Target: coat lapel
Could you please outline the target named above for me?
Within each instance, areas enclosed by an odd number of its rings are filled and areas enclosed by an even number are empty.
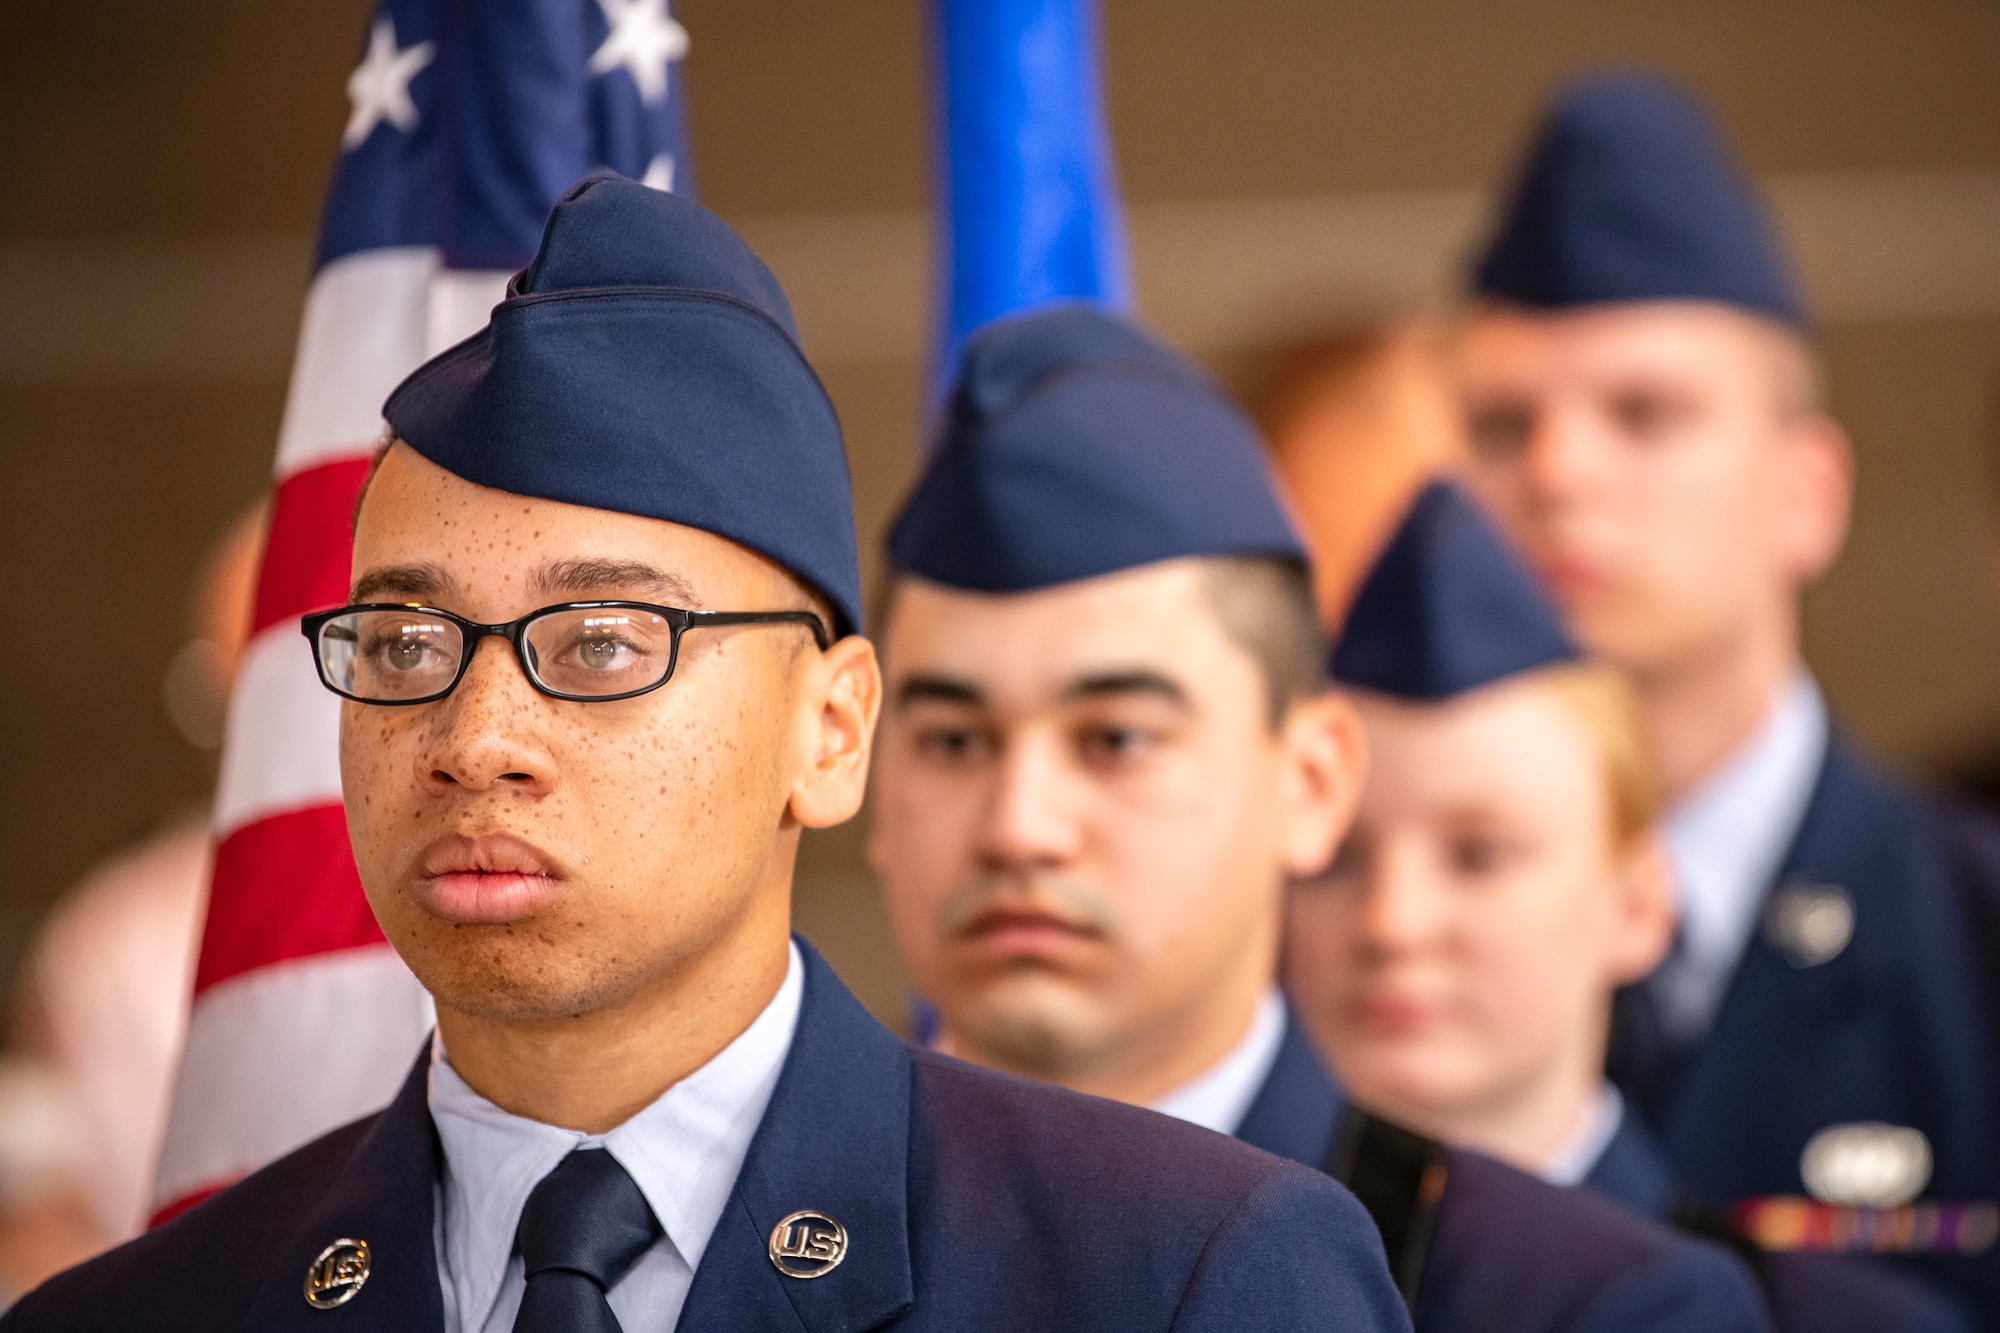
[[[1342,1100],[1332,1078],[1308,1042],[1294,1016],[1287,1007],[1284,1036],[1273,1065],[1235,1135],[1248,1144],[1320,1171],[1325,1169],[1329,1160]]]
[[[807,972],[799,1025],[785,1067],[728,1204],[702,1258],[682,1314],[680,1328],[858,1333],[892,1318],[914,1301],[909,1229],[910,1063],[900,1043],[863,1009],[809,944],[799,941]],[[241,1325],[273,1333],[328,1333],[343,1328],[442,1333],[443,1315],[434,1241],[434,1201],[441,1160],[427,1102],[428,1046],[396,1098],[364,1134],[327,1192],[309,1210]],[[782,1276],[767,1253],[772,1232],[784,1218],[808,1209],[842,1225],[848,1246],[840,1263],[819,1278]],[[326,1311],[308,1305],[303,1291],[308,1268],[327,1245],[346,1238],[368,1242],[370,1275],[350,1302]]]
[[[428,1043],[395,1100],[375,1119],[327,1190],[306,1212],[283,1256],[258,1293],[241,1327],[265,1333],[333,1333],[343,1329],[407,1330],[411,1333],[443,1333],[443,1312],[433,1231],[434,1196],[441,1162],[427,1103]],[[371,1261],[367,1278],[349,1301],[333,1309],[317,1309],[307,1303],[304,1291],[308,1268],[327,1246],[338,1240],[365,1240]]]
[[[1674,1207],[1677,1191],[1670,1165],[1658,1140],[1629,1107],[1622,1117],[1618,1129],[1582,1183],[1653,1219],[1665,1221]]]
[[[1986,1150],[1952,1129],[1993,1104],[1988,1076],[1974,1053],[1988,1049],[1963,998],[1976,990],[1944,845],[1931,813],[1917,797],[1876,777],[1836,736],[1793,847],[1766,898],[1801,890],[1842,894],[1851,908],[1851,937],[1824,961],[1801,962],[1774,944],[1767,925],[1753,931],[1710,1034],[1664,1103],[1662,1120],[1668,1154],[1693,1188],[1713,1197],[1799,1192],[1798,1158],[1811,1135],[1831,1123],[1876,1120],[1922,1127],[1932,1138],[1940,1162],[1984,1160]]]
[[[681,1317],[679,1328],[858,1333],[890,1319],[915,1300],[910,1248],[909,1189],[911,1066],[902,1044],[867,1013],[810,945],[800,940],[807,973],[798,1028],[777,1087],[752,1143],[728,1206],[703,1255]],[[784,1218],[806,1210],[840,1223],[848,1245],[839,1263],[816,1278],[783,1276],[768,1251],[773,1233]]]

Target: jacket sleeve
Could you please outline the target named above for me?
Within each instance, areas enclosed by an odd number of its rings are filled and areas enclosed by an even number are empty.
[[[1721,1246],[1689,1238],[1602,1288],[1568,1328],[1574,1333],[1771,1333],[1773,1327],[1758,1283],[1746,1264]]]
[[[1408,1333],[1412,1325],[1390,1275],[1379,1234],[1353,1195],[1323,1175],[1289,1164],[1253,1187],[1208,1238],[1184,1290],[1171,1326],[1175,1333],[1258,1333],[1282,1330],[1321,1330],[1360,1333]]]

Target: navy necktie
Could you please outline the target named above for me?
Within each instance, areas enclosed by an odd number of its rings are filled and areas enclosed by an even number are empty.
[[[1666,982],[1685,961],[1684,934],[1677,929],[1668,953],[1651,976],[1625,986],[1615,994],[1611,1019],[1607,1072],[1637,1104],[1643,1114],[1657,1125],[1662,1122],[1670,1101],[1700,1042],[1675,1031],[1662,990]]]
[[[514,1324],[514,1333],[623,1333],[605,1294],[662,1233],[641,1191],[623,1167],[604,1149],[579,1149],[571,1153],[534,1187],[523,1210],[516,1243],[525,1263],[526,1290]]]

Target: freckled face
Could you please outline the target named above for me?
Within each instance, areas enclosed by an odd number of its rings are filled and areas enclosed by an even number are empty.
[[[504,639],[482,639],[458,688],[443,700],[405,708],[343,703],[340,755],[348,823],[364,890],[388,938],[442,1005],[494,1019],[548,1017],[606,1008],[785,910],[798,826],[788,812],[791,779],[813,707],[800,696],[796,663],[812,638],[803,626],[748,626],[688,631],[672,679],[658,691],[620,702],[561,702],[534,690]],[[486,623],[504,622],[555,602],[622,598],[699,609],[788,609],[804,604],[788,578],[770,562],[718,536],[676,524],[507,494],[463,481],[398,444],[382,462],[360,512],[353,559],[358,588],[366,601],[421,602]],[[427,571],[419,586],[367,586],[371,575],[397,570]],[[576,568],[600,570],[592,587],[576,583]]]

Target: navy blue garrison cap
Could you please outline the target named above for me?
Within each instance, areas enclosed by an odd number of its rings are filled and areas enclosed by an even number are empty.
[[[845,633],[860,623],[859,579],[848,470],[836,413],[799,347],[789,304],[772,274],[722,220],[684,198],[615,177],[599,175],[574,187],[554,206],[534,261],[515,280],[485,329],[419,367],[391,394],[383,410],[394,434],[423,456],[465,480],[513,493],[667,520],[722,535],[783,565],[832,602]]]
[[[1648,76],[1626,75],[1581,80],[1562,95],[1544,126],[1497,233],[1475,268],[1474,287],[1480,295],[1546,308],[1642,300],[1695,299],[1727,303],[1801,327],[1808,318],[1767,215],[1700,105],[1674,84]]]
[[[1581,659],[1552,605],[1491,523],[1453,483],[1439,480],[1423,489],[1361,587],[1331,658],[1331,674],[1336,681],[1412,700],[1438,701],[1544,666]]]
[[[1064,304],[993,322],[969,339],[929,464],[891,529],[888,551],[895,570],[958,589],[1002,593],[1032,590],[1187,556],[1264,556],[1306,563],[1306,552],[1283,510],[1254,428],[1198,370],[1124,321],[1093,306]]]

